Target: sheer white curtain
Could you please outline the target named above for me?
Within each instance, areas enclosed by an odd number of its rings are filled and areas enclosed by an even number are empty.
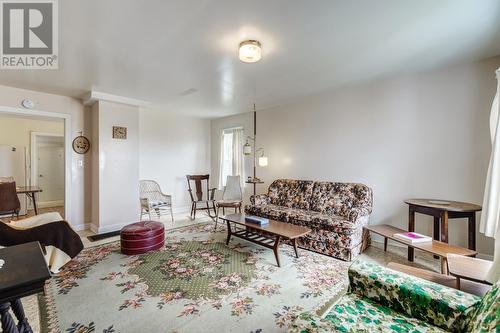
[[[233,128],[221,131],[220,142],[219,171],[218,184],[219,190],[224,187],[227,176],[240,176],[241,183],[244,177],[243,172],[244,172],[243,163],[243,152],[242,152],[244,141],[244,133],[243,128]]]
[[[500,119],[499,115],[500,107],[500,68],[496,70],[497,84],[497,92],[493,102],[490,118],[490,129],[492,144],[492,149],[490,159],[488,172],[486,181],[482,215],[480,225],[480,232],[485,234],[486,236],[495,238],[494,260],[493,265],[488,274],[487,279],[489,282],[494,283],[500,278],[500,230],[499,226],[500,214]]]
[[[233,132],[233,155],[232,153],[233,159],[232,164],[233,176],[240,176],[240,187],[244,186],[242,183],[244,179],[243,171],[244,173],[243,162],[243,157],[244,133],[243,128],[237,128],[232,130]]]
[[[223,181],[224,173],[224,165],[225,149],[224,130],[222,130],[220,134],[220,145],[219,164],[218,185],[218,189],[220,190],[222,189],[224,185]]]

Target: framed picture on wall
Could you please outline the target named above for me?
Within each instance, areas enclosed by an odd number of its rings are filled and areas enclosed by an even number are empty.
[[[113,126],[113,136],[111,136],[115,139],[127,139],[127,127]]]

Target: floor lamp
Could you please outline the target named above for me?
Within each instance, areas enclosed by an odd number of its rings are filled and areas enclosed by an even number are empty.
[[[253,184],[253,195],[256,195],[256,188],[257,184],[261,184],[265,182],[258,178],[256,174],[257,160],[257,153],[261,154],[258,159],[258,164],[263,167],[268,165],[268,158],[264,154],[264,148],[256,148],[256,108],[254,102],[253,107],[253,123],[254,133],[253,137],[248,136],[245,144],[243,147],[243,154],[247,156],[253,154],[253,177],[249,176],[245,183],[249,184]],[[253,147],[249,144],[249,140],[253,140]]]

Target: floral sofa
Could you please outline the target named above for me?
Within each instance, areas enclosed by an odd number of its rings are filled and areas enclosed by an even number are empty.
[[[315,314],[308,312],[300,314],[291,321],[288,328],[290,332],[310,333],[315,332],[394,332],[400,333],[439,332],[500,332],[500,281],[482,298],[472,295],[444,286],[376,265],[368,262],[356,261],[351,266],[349,270],[349,292],[337,302],[324,318],[319,318]]]
[[[349,261],[359,254],[362,242],[363,226],[367,225],[372,208],[372,191],[367,185],[351,183],[317,182],[300,180],[280,179],[274,181],[269,187],[267,194],[255,195],[250,198],[250,204],[245,207],[246,213],[309,227],[313,232],[299,239],[299,246],[305,248],[341,259]]]

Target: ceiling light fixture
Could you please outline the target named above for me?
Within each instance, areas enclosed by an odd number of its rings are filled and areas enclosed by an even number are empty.
[[[262,58],[262,53],[261,44],[259,41],[255,40],[247,40],[242,42],[241,42],[239,46],[239,59],[244,62],[248,63],[252,63],[257,62]]]

